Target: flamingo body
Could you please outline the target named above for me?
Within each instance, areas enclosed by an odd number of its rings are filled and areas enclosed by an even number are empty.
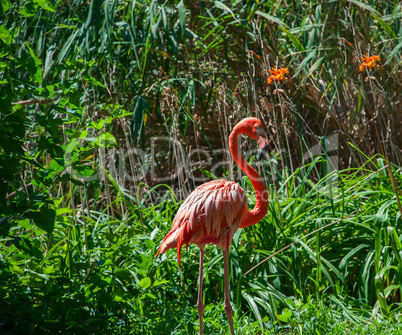
[[[197,305],[199,316],[200,335],[203,335],[203,318],[204,306],[202,300],[203,257],[206,244],[215,244],[223,250],[224,270],[225,302],[225,311],[228,317],[231,335],[234,335],[232,312],[229,296],[229,264],[228,253],[232,238],[237,230],[257,223],[266,215],[268,208],[268,196],[264,183],[257,171],[252,168],[241,155],[238,144],[241,134],[246,134],[258,143],[260,150],[259,157],[268,144],[267,136],[262,129],[261,120],[254,118],[246,118],[239,122],[234,128],[229,138],[229,148],[234,160],[250,179],[256,192],[256,205],[252,210],[248,210],[247,201],[244,190],[235,182],[224,180],[216,180],[208,182],[196,188],[182,204],[175,217],[171,229],[162,242],[155,257],[160,253],[172,248],[177,248],[178,260],[181,268],[181,247],[190,243],[197,244],[200,249],[200,262],[199,285]]]
[[[196,244],[200,249],[204,249],[206,244],[213,244],[222,248],[222,250],[227,250],[235,233],[240,226],[241,220],[247,208],[247,202],[244,190],[235,182],[224,180],[214,180],[201,185],[194,190],[183,203],[177,212],[170,231],[163,240],[158,252],[164,252],[169,249],[177,247],[178,260],[181,266],[181,247],[190,243]]]

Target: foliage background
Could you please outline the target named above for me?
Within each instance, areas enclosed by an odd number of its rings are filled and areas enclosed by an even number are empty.
[[[198,271],[197,249],[192,245],[184,255],[183,272],[178,269],[174,251],[153,260],[157,245],[169,229],[180,201],[203,180],[224,176],[237,181],[249,192],[250,207],[254,204],[253,191],[247,179],[239,175],[226,153],[228,135],[238,120],[249,115],[261,118],[270,137],[270,154],[258,167],[271,193],[269,214],[260,224],[236,234],[231,252],[231,290],[237,333],[321,333],[398,331],[401,314],[402,255],[401,232],[401,89],[402,9],[397,1],[158,1],[98,1],[0,0],[0,91],[0,206],[0,279],[0,328],[9,333],[74,333],[191,334],[198,330],[195,289]],[[223,307],[223,266],[220,252],[213,247],[207,250],[205,277],[205,333],[228,333]],[[266,83],[272,66],[289,68],[288,80],[271,86]],[[358,72],[361,58],[365,55],[380,54],[381,61],[375,69]],[[254,265],[293,242],[292,246],[269,259],[250,273],[245,273]],[[252,151],[253,143],[245,140],[243,152]],[[152,143],[156,136],[166,137]]]

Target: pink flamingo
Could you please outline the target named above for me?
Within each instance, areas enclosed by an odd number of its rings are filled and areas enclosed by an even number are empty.
[[[232,238],[237,230],[257,223],[266,215],[268,207],[268,197],[266,188],[259,174],[246,161],[241,155],[238,144],[240,135],[245,134],[257,141],[259,148],[258,160],[261,158],[262,151],[268,144],[266,133],[262,129],[261,120],[254,118],[246,118],[239,122],[234,128],[229,138],[229,147],[234,160],[250,179],[256,191],[256,206],[249,212],[245,192],[237,183],[225,180],[214,180],[197,187],[182,204],[175,217],[170,231],[165,237],[155,257],[169,249],[177,248],[178,260],[181,269],[181,247],[190,243],[196,244],[200,249],[199,288],[197,306],[199,317],[200,334],[203,335],[203,318],[204,306],[202,301],[203,267],[203,260],[205,245],[210,243],[222,248],[224,263],[225,309],[228,318],[231,334],[234,335],[233,321],[229,293],[229,268],[228,253]]]

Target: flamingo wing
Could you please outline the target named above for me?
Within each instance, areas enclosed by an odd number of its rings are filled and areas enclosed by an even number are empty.
[[[229,247],[234,234],[238,230],[242,218],[247,208],[247,202],[244,190],[238,184],[231,181],[221,180],[216,180],[204,184],[195,189],[183,203],[177,212],[170,231],[163,240],[157,254],[162,253],[169,249],[177,247],[179,265],[181,266],[181,250],[182,246],[191,243],[197,244],[202,250],[208,242],[214,244],[225,250]]]

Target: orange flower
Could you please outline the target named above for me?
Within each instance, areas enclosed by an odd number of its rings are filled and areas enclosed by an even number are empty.
[[[248,50],[249,54],[254,56],[259,59],[260,59],[260,56],[253,51],[252,50]]]
[[[360,65],[359,69],[362,73],[366,67],[370,69],[371,69],[376,66],[376,59],[377,61],[381,61],[381,60],[379,55],[375,55],[368,57],[368,55],[365,55],[367,56],[360,59],[364,62]]]
[[[272,84],[273,80],[277,80],[278,82],[284,79],[284,73],[289,74],[289,72],[288,68],[282,68],[277,70],[276,67],[273,67],[272,70],[268,70],[270,71],[268,72],[273,74],[268,78],[268,84]]]
[[[349,46],[353,46],[352,45],[349,41],[344,38],[340,37],[340,41],[343,43],[345,43],[349,45]]]

